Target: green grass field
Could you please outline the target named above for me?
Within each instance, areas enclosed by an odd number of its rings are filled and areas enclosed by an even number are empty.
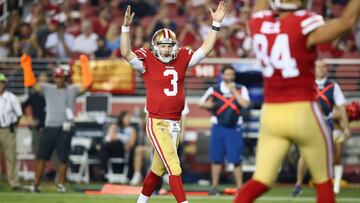
[[[42,185],[42,192],[34,194],[26,192],[19,192],[11,191],[3,180],[0,186],[0,203],[135,203],[138,196],[130,195],[86,195],[75,191],[78,186],[71,184],[66,185],[68,192],[62,194],[56,193],[54,185],[49,183]],[[300,203],[315,202],[315,193],[313,188],[305,188],[301,197],[293,198],[289,196],[292,190],[291,186],[277,186],[257,201],[257,203]],[[342,189],[341,193],[337,197],[337,203],[360,203],[360,187],[355,187],[353,188]],[[190,203],[231,203],[233,198],[232,196],[224,196],[208,197],[192,196],[188,197]],[[149,202],[152,203],[175,203],[175,199],[171,196],[153,196]],[[99,185],[90,185],[90,187],[99,187]],[[193,186],[188,186],[188,188],[195,187]]]

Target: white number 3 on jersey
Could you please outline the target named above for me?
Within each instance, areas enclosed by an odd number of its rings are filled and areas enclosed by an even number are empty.
[[[258,60],[262,61],[265,66],[263,73],[264,77],[271,77],[274,73],[274,69],[279,69],[281,72],[283,78],[291,78],[299,76],[300,73],[297,67],[296,60],[293,58],[291,56],[289,44],[289,38],[287,34],[278,34],[275,39],[274,43],[271,50],[270,49],[270,54],[267,53],[269,44],[267,39],[264,34],[255,34],[253,38],[253,44],[254,52]]]
[[[165,95],[170,96],[176,96],[178,92],[178,83],[177,85],[178,78],[178,73],[173,69],[168,69],[163,72],[164,77],[165,76],[167,76],[171,75],[172,77],[171,83],[172,87],[172,90],[168,89],[170,88],[165,88],[164,91]]]

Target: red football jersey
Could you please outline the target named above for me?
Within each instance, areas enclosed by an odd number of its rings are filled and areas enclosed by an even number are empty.
[[[181,113],[184,107],[185,97],[184,81],[187,68],[194,51],[184,48],[180,48],[177,57],[171,62],[166,64],[162,62],[149,50],[143,48],[136,51],[135,52],[139,59],[142,60],[145,70],[143,77],[146,89],[146,107],[150,117],[163,119],[178,120],[181,118]]]
[[[323,17],[309,11],[301,10],[290,13],[287,17],[280,18],[270,10],[254,13],[248,25],[253,42],[253,48],[256,56],[261,62],[264,67],[263,71],[264,81],[264,98],[265,102],[282,102],[315,100],[316,91],[315,90],[314,63],[317,58],[317,54],[315,49],[308,49],[306,45],[308,34],[324,24]]]

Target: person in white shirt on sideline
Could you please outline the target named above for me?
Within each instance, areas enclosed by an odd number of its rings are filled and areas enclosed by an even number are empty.
[[[18,179],[18,174],[16,158],[16,146],[15,127],[19,120],[21,115],[23,114],[20,103],[17,98],[14,94],[6,90],[6,86],[7,80],[6,76],[0,72],[0,145],[3,150],[6,159],[7,175],[8,181],[10,185],[13,190],[17,190],[21,189]]]

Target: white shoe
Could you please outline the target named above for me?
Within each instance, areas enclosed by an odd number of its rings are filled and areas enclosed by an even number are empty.
[[[66,189],[64,185],[60,183],[58,185],[57,183],[56,189],[57,187],[57,192],[61,193],[65,193],[66,191]]]
[[[36,193],[40,193],[41,191],[39,187],[40,186],[31,185],[27,187],[27,189],[29,192]]]
[[[143,178],[142,177],[141,173],[137,172],[135,172],[130,182],[130,185],[139,185],[141,182]]]

